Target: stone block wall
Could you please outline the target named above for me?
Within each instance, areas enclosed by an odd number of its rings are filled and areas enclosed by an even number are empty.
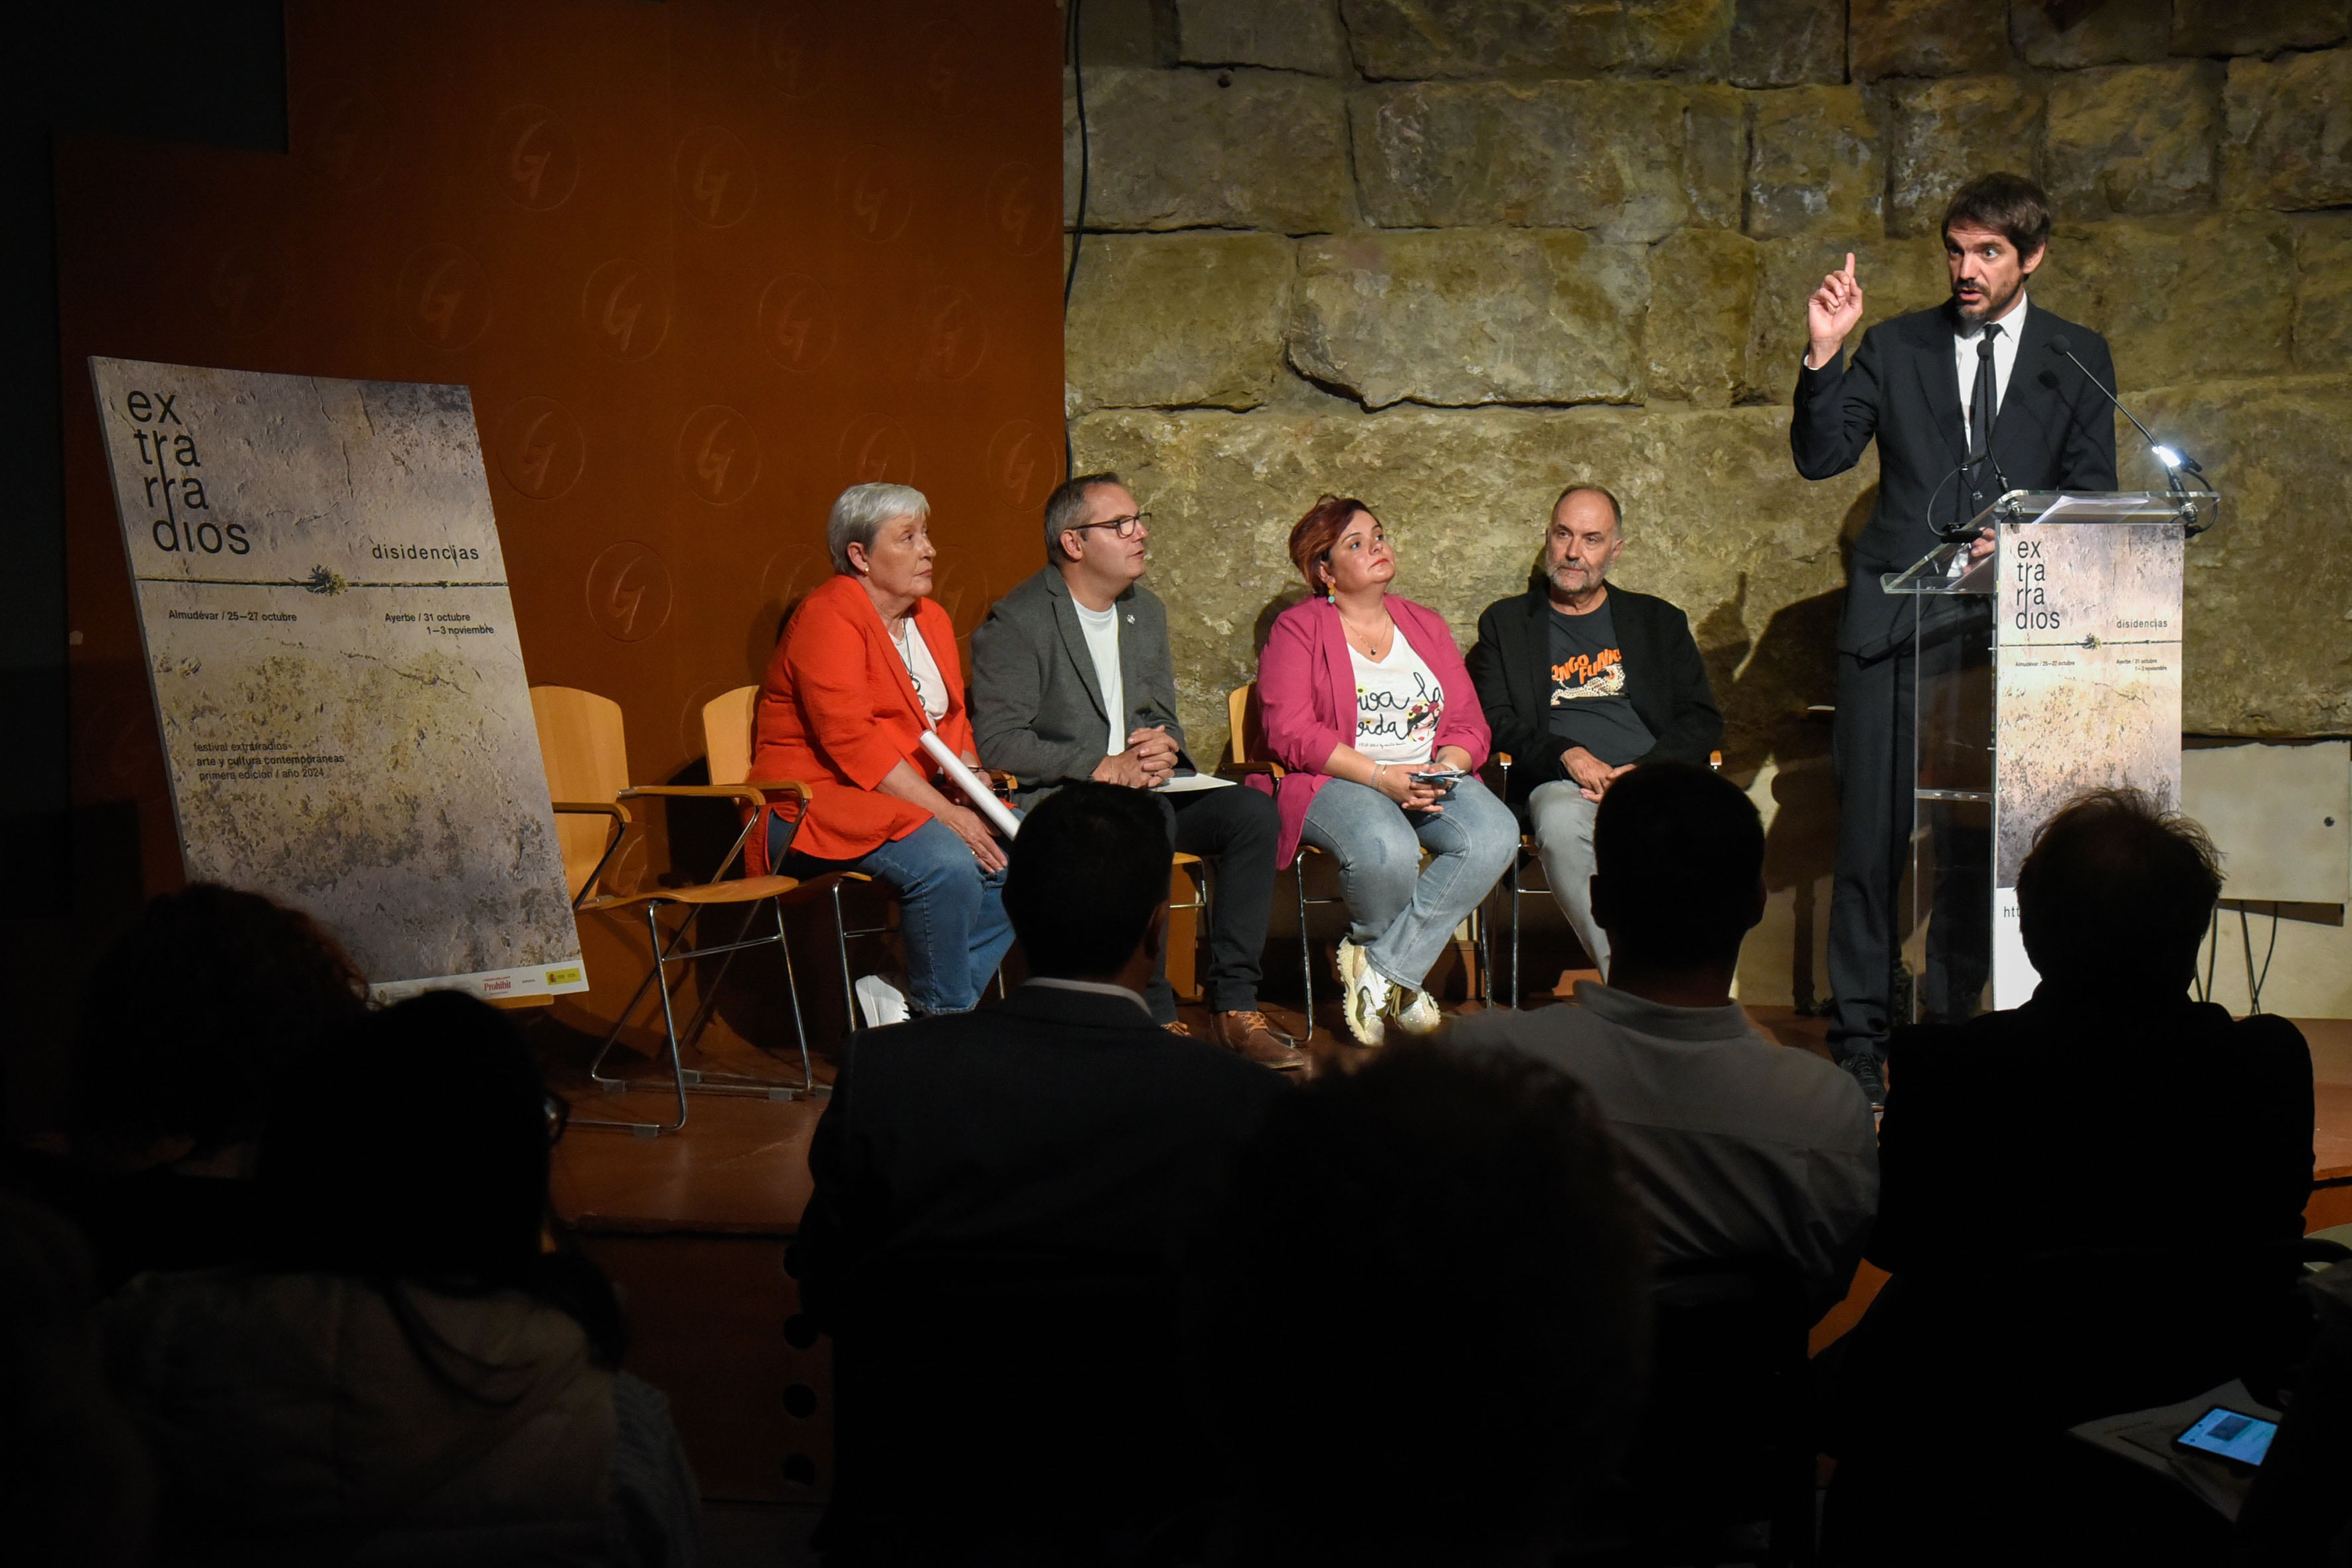
[[[1550,497],[1571,480],[1604,482],[1626,500],[1628,545],[1615,576],[1688,610],[1727,713],[1727,768],[1798,813],[1774,830],[1786,886],[1827,869],[1826,728],[1803,709],[1833,699],[1831,637],[1844,584],[1842,549],[1871,510],[1875,459],[1822,485],[1796,476],[1785,440],[1807,293],[1852,250],[1873,322],[1946,298],[1939,214],[1962,179],[1998,167],[2034,173],[2052,192],[2063,218],[2032,298],[2109,337],[2126,402],[2199,455],[2230,498],[2228,521],[2191,549],[2187,727],[2210,734],[2289,736],[2352,732],[2352,549],[2338,544],[2352,491],[2352,0],[1087,0],[1084,84],[1090,156],[1085,234],[1066,331],[1066,399],[1076,465],[1121,470],[1154,514],[1154,585],[1170,602],[1184,716],[1202,754],[1223,740],[1224,691],[1252,675],[1261,628],[1299,588],[1282,550],[1289,525],[1324,490],[1363,497],[1400,543],[1400,591],[1442,611],[1466,644],[1483,606],[1524,586]],[[1080,142],[1074,85],[1066,78],[1066,226],[1076,225]],[[2127,455],[2126,484],[2158,482]]]

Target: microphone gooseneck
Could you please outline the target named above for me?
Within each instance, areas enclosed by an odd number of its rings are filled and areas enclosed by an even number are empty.
[[[2072,350],[2070,339],[2063,334],[2050,338],[2048,347],[2072,362],[2088,382],[2133,424],[2152,454],[2165,469],[2169,487],[2177,493],[2187,493],[2179,475],[2183,468],[2203,479],[2203,471],[2194,459],[2158,442],[2151,433]]]

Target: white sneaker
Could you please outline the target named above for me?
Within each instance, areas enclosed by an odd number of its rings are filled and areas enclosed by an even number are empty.
[[[1383,1044],[1385,1018],[1393,990],[1389,981],[1369,964],[1361,946],[1344,938],[1338,947],[1338,963],[1344,988],[1343,1013],[1349,1033],[1361,1044],[1374,1048]]]
[[[1409,1035],[1426,1036],[1433,1033],[1444,1024],[1444,1014],[1435,998],[1426,990],[1392,988],[1395,995],[1391,1016],[1397,1027]]]
[[[866,1028],[878,1028],[907,1021],[910,1016],[910,1008],[903,988],[903,977],[871,974],[857,979],[853,988]]]

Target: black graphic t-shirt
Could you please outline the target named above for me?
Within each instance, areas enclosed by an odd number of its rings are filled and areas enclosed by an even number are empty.
[[[1582,615],[1567,615],[1554,608],[1549,611],[1551,665],[1549,674],[1549,719],[1550,732],[1587,750],[1611,767],[1628,764],[1647,754],[1656,740],[1626,697],[1625,667],[1606,599],[1598,609]]]

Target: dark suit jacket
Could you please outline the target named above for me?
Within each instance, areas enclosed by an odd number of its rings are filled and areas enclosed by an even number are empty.
[[[854,1036],[809,1150],[814,1190],[801,1224],[795,1258],[806,1308],[827,1329],[846,1279],[863,1265],[946,1255],[1055,1257],[1115,1271],[1160,1268],[1219,1179],[1227,1155],[1286,1087],[1281,1076],[1204,1040],[1171,1035],[1124,998],[1029,986],[993,1009],[920,1019]]]
[[[2313,1168],[2314,1089],[2308,1047],[2291,1022],[2267,1015],[2233,1022],[2220,1007],[2177,998],[2131,1008],[2109,998],[2074,1005],[2050,998],[2048,982],[2027,1005],[1955,1024],[1897,1030],[1889,1046],[1889,1099],[1881,1127],[1881,1211],[1865,1256],[1893,1274],[1847,1346],[1836,1441],[1895,1479],[1956,1476],[1992,1441],[2049,1437],[2089,1416],[2169,1403],[2276,1361],[2286,1344],[2277,1333],[2301,1269],[2287,1253],[2300,1239]]]
[[[1839,638],[1840,651],[1874,658],[1900,644],[1909,631],[1908,600],[1879,591],[1879,575],[1909,567],[1939,542],[1927,519],[1931,494],[1968,456],[1949,308],[1946,306],[1891,319],[1867,330],[1848,369],[1842,358],[1819,371],[1801,368],[1790,434],[1795,465],[1806,479],[1826,479],[1853,466],[1874,437],[1879,444],[1880,483],[1874,514],[1853,549],[1848,592]],[[2009,383],[1990,434],[1990,451],[2014,488],[2110,491],[2117,486],[2112,406],[2071,362],[2049,350],[2051,337],[2067,335],[2074,351],[2110,389],[2116,384],[2112,355],[2100,336],[2032,304]],[[1935,522],[1947,528],[1974,514],[1966,476],[1952,478],[1935,498]],[[1981,486],[1989,503],[1999,488],[1988,472]]]
[[[1549,732],[1550,653],[1548,593],[1539,584],[1525,593],[1490,605],[1479,619],[1477,642],[1466,662],[1493,734],[1493,749],[1512,754],[1508,799],[1516,805],[1538,785],[1566,777],[1561,760],[1570,742]],[[1704,664],[1684,612],[1663,599],[1610,585],[1607,598],[1624,659],[1627,699],[1654,738],[1654,747],[1638,761],[1677,760],[1705,766],[1724,728]]]
[[[1954,1024],[1897,1030],[1890,1047],[1890,1096],[1881,1126],[1881,1212],[1866,1256],[1891,1272],[1982,1268],[2040,1250],[2099,1246],[2158,1249],[2290,1244],[2299,1238],[2313,1171],[2314,1089],[2309,1048],[2292,1022],[2268,1014],[2233,1021],[2221,1007],[2180,999],[2152,1008],[2062,1005],[2039,993],[2022,1007]]]
[[[1106,756],[1111,719],[1068,588],[1058,570],[1049,564],[999,599],[971,637],[973,720],[978,753],[984,764],[1013,774],[1020,783],[1014,799],[1024,810],[1064,783],[1087,779]],[[1182,749],[1164,605],[1149,590],[1137,583],[1116,601],[1125,712],[1119,720],[1122,737],[1139,727],[1163,727]]]

